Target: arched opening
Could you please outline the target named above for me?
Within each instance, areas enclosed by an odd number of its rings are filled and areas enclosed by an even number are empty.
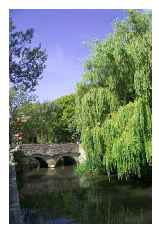
[[[35,159],[37,159],[39,163],[40,168],[48,168],[48,165],[46,161],[39,157],[35,157]]]
[[[69,166],[77,164],[76,163],[75,159],[72,157],[68,156],[64,156],[62,157],[57,161],[56,166],[56,167],[61,166]]]

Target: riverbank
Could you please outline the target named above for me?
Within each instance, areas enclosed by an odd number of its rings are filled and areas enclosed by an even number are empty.
[[[22,224],[23,222],[23,220],[20,206],[19,195],[17,188],[16,176],[16,172],[15,167],[13,163],[10,163],[9,168],[9,223],[12,224]]]

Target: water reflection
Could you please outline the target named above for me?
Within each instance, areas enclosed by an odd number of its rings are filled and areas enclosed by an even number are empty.
[[[62,166],[55,169],[40,169],[25,173],[22,178],[22,183],[19,189],[20,193],[20,201],[25,223],[33,223],[66,224],[74,223],[83,224],[96,224],[145,223],[151,223],[151,187],[141,185],[121,184],[109,184],[105,176],[91,177],[85,177],[79,178],[74,172],[73,166]]]
[[[53,169],[48,169],[46,168],[42,169],[38,169],[25,174],[23,178],[24,185],[20,192],[23,194],[27,194],[44,193],[59,192],[68,191],[79,188],[79,177],[77,177],[74,173],[73,166],[63,166]]]

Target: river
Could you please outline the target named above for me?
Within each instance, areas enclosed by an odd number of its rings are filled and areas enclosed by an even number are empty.
[[[152,223],[152,201],[151,184],[144,184],[140,182],[132,183],[125,183],[109,182],[106,176],[101,175],[97,176],[86,176],[78,177],[74,170],[74,166],[61,166],[54,169],[41,168],[26,172],[22,174],[17,172],[17,177],[21,209],[23,217],[24,223],[29,224],[133,224],[135,223],[144,224]]]

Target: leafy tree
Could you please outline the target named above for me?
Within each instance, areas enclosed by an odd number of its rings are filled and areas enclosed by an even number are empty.
[[[128,19],[124,21],[118,21],[115,25],[114,33],[110,35],[104,40],[96,42],[93,47],[92,56],[86,63],[85,68],[85,72],[82,81],[77,85],[76,109],[76,113],[78,120],[78,127],[81,131],[81,139],[84,147],[87,153],[87,167],[93,171],[103,170],[109,175],[116,171],[119,177],[125,177],[133,175],[141,176],[145,168],[151,165],[151,74],[151,14],[144,14],[134,10],[130,10]]]
[[[40,44],[36,47],[32,47],[31,44],[33,37],[33,29],[29,29],[24,32],[22,31],[16,31],[16,29],[13,23],[12,19],[10,19],[9,41],[9,75],[10,81],[16,89],[20,86],[22,85],[24,90],[27,91],[33,91],[41,78],[41,77],[43,70],[46,66],[45,64],[47,59],[46,51],[42,49]]]
[[[24,105],[30,103],[28,102],[32,102],[36,101],[36,97],[35,95],[30,93],[26,93],[23,89],[23,87],[22,86],[17,89],[15,87],[11,87],[9,90],[9,111],[10,117],[9,122],[10,136],[10,143],[12,143],[14,134],[20,129],[18,128],[17,127],[17,122],[16,124],[17,116],[18,116],[17,113],[18,109]]]
[[[58,115],[60,120],[61,120],[61,124],[60,126],[62,127],[63,131],[65,134],[63,142],[76,142],[79,138],[79,133],[77,130],[75,114],[75,94],[72,94],[68,95],[61,97],[54,101],[55,104],[61,109],[61,113]]]
[[[15,87],[11,87],[9,90],[9,102],[10,116],[13,116],[14,113],[16,113],[17,109],[21,107],[23,105],[29,102],[32,102],[36,100],[36,95],[29,93],[31,94],[26,93],[23,88],[23,86],[20,86],[17,90]]]
[[[56,100],[51,102],[37,103],[30,103],[26,104],[19,108],[17,115],[24,115],[25,118],[27,118],[26,122],[21,127],[21,131],[24,135],[23,142],[27,143],[31,143],[35,142],[40,143],[57,143],[76,142],[79,135],[76,130],[75,117],[75,94],[70,94],[72,95],[64,96]]]
[[[25,117],[26,119],[25,123],[21,127],[21,131],[24,135],[23,143],[27,143],[35,143],[33,142],[42,143],[52,143],[54,138],[54,133],[53,135],[52,129],[54,128],[55,118],[56,114],[58,110],[56,106],[50,103],[44,102],[46,103],[41,104],[36,102],[37,103],[29,103],[24,105],[20,108],[19,109],[17,115],[24,115],[24,119]]]
[[[9,104],[10,108],[10,124],[9,122],[10,130],[10,143],[12,143],[14,135],[20,128],[15,126],[17,126],[17,112],[19,108],[27,103],[35,101],[36,97],[32,92],[34,91],[36,86],[38,82],[42,77],[41,75],[43,71],[46,66],[45,64],[47,59],[46,51],[41,49],[41,45],[34,47],[32,45],[33,29],[29,29],[24,32],[22,31],[17,31],[13,23],[12,19],[10,19],[9,42],[9,78],[11,87],[10,88]]]

